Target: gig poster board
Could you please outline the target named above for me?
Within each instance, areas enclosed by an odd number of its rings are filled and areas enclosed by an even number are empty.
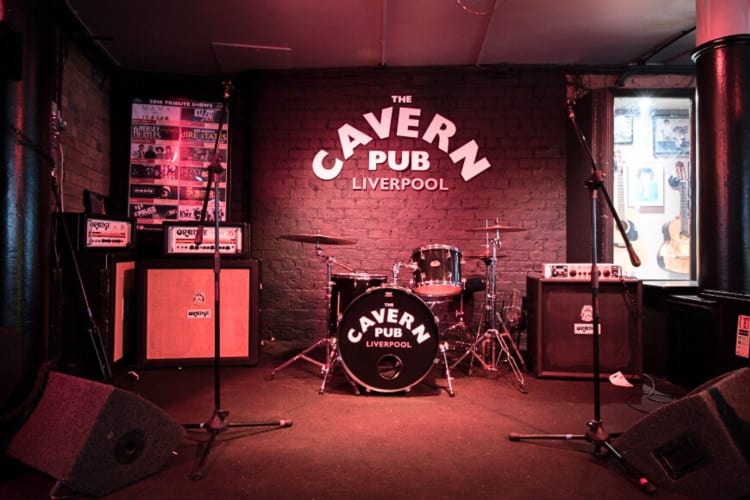
[[[134,99],[132,103],[128,205],[129,216],[135,219],[138,229],[156,228],[165,221],[199,221],[219,125],[222,118],[222,103],[179,99]],[[225,116],[217,151],[219,162],[224,169],[218,180],[220,220],[226,220],[227,165],[228,153],[228,111]],[[215,188],[212,183],[206,220],[214,220],[214,196]]]

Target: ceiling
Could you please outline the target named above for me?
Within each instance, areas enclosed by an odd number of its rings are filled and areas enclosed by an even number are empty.
[[[251,69],[520,65],[608,68],[627,67],[649,71],[669,68],[683,71],[692,69],[690,54],[695,46],[695,0],[387,0],[66,0],[74,14],[118,65],[127,69],[190,75],[231,75]]]

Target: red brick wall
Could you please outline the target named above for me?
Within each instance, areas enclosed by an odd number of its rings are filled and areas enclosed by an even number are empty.
[[[70,44],[64,64],[61,101],[62,117],[67,123],[67,127],[61,134],[60,139],[64,162],[63,176],[61,181],[64,209],[70,212],[83,212],[83,190],[87,189],[95,193],[107,196],[110,192],[110,96],[109,79],[104,72],[82,54],[74,45]]]
[[[313,339],[325,334],[327,313],[325,256],[335,256],[334,274],[348,272],[347,268],[392,277],[392,265],[399,261],[408,262],[415,248],[437,243],[457,247],[466,255],[480,253],[486,234],[466,230],[484,225],[485,221],[523,227],[526,231],[503,234],[497,273],[498,291],[525,290],[525,276],[545,262],[565,261],[565,76],[556,72],[529,72],[468,69],[420,70],[350,70],[265,74],[243,84],[253,86],[247,113],[250,117],[249,159],[240,167],[245,199],[235,193],[234,213],[251,213],[253,255],[263,261],[262,338]],[[460,177],[460,168],[441,150],[421,138],[436,113],[455,123],[457,131],[450,141],[449,152],[473,139],[478,145],[478,158],[486,157],[492,167],[467,182]],[[366,145],[359,145],[344,163],[342,174],[332,180],[321,180],[312,172],[313,157],[321,148],[342,159],[337,130],[347,123],[374,139]],[[397,172],[383,166],[368,172],[369,151],[417,151],[429,154],[430,170]],[[362,186],[362,178],[371,179],[378,177],[442,179],[447,190],[353,190],[353,177]],[[357,240],[355,245],[323,245],[324,256],[317,256],[314,245],[279,239],[280,235],[315,233]],[[400,107],[420,108],[417,138],[397,136],[395,122]],[[379,139],[363,117],[368,112],[379,118],[381,109],[394,106],[394,123],[387,138]],[[462,278],[485,274],[481,260],[466,260],[461,269]],[[411,96],[411,104],[391,102],[391,95]],[[401,278],[410,274],[402,268]]]
[[[239,143],[232,161],[232,219],[251,221],[253,255],[262,261],[261,338],[314,339],[325,333],[329,306],[326,297],[326,256],[336,257],[333,273],[347,273],[349,269],[386,276],[390,281],[394,262],[409,262],[414,250],[424,245],[445,244],[459,248],[465,256],[481,252],[485,233],[468,231],[488,221],[526,228],[523,232],[503,234],[497,275],[499,291],[525,290],[525,275],[545,262],[565,260],[565,76],[555,72],[505,72],[470,69],[420,70],[348,70],[262,74],[237,85],[236,93],[249,102],[245,114],[233,117],[232,127],[240,126]],[[82,211],[82,189],[109,195],[109,81],[77,51],[71,50],[65,65],[62,107],[68,127],[61,135],[65,156],[64,192],[67,211]],[[460,177],[460,164],[454,164],[447,154],[420,137],[436,113],[455,123],[457,130],[448,151],[475,139],[479,157],[489,160],[490,168],[467,182]],[[311,166],[316,153],[322,149],[341,158],[337,129],[347,123],[374,138],[369,144],[356,147],[339,176],[329,182],[316,177]],[[369,151],[423,151],[429,155],[430,169],[422,172],[397,172],[381,165],[375,173],[367,170]],[[447,191],[414,191],[353,190],[352,177],[360,184],[377,177],[441,179]],[[279,239],[284,234],[312,233],[318,230],[323,234],[357,240],[355,245],[323,245],[324,256],[316,256],[314,245]],[[420,108],[417,138],[397,137],[395,123],[400,107]],[[387,138],[379,139],[362,116],[393,106],[394,123]],[[461,277],[484,276],[484,263],[468,258],[461,267]],[[391,95],[411,95],[412,103],[392,103]],[[399,286],[408,287],[409,270],[401,269]]]

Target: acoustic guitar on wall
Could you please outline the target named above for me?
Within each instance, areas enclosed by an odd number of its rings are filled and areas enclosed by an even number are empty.
[[[617,200],[616,209],[625,229],[626,236],[631,243],[638,240],[638,232],[635,225],[632,220],[630,211],[626,211],[623,167],[624,165],[617,150],[614,159],[614,168],[616,188],[615,196]],[[615,248],[627,248],[625,243],[615,223],[613,238],[613,243]]]
[[[679,160],[675,166],[675,175],[670,177],[669,182],[670,186],[678,187],[680,195],[680,214],[663,225],[662,230],[664,240],[657,254],[658,265],[664,270],[680,274],[690,274],[690,248],[691,238],[690,233],[689,191],[685,164]]]

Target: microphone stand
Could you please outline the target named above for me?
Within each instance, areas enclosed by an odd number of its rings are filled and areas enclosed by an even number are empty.
[[[204,448],[197,465],[191,473],[190,478],[194,480],[203,479],[203,468],[218,435],[230,427],[256,427],[260,426],[289,427],[293,424],[290,420],[285,420],[233,423],[228,422],[229,411],[221,407],[221,384],[220,379],[221,371],[220,296],[220,283],[221,263],[220,240],[220,193],[219,186],[221,174],[225,171],[220,162],[218,150],[223,124],[226,118],[228,103],[230,95],[231,82],[224,80],[223,102],[212,157],[200,219],[195,238],[196,246],[201,244],[203,239],[203,230],[213,181],[214,197],[214,250],[213,254],[214,286],[214,358],[213,362],[214,374],[214,410],[207,422],[183,424],[186,429],[205,429],[209,434],[209,439]]]
[[[101,335],[101,331],[95,319],[80,267],[76,250],[66,221],[60,187],[57,181],[56,168],[61,163],[62,157],[60,146],[60,133],[65,127],[65,123],[61,118],[59,110],[52,110],[50,132],[52,155],[48,155],[37,149],[52,165],[51,176],[51,189],[55,202],[57,221],[62,231],[70,258],[70,260],[81,295],[82,304],[89,324],[87,331],[94,353],[101,378],[104,383],[110,383],[112,378],[112,370],[109,358]],[[56,292],[62,294],[61,289]],[[60,280],[59,273],[56,278]],[[59,265],[59,260],[54,265]],[[74,334],[79,335],[79,331]]]
[[[76,252],[64,214],[62,210],[62,201],[58,184],[54,175],[52,177],[52,191],[56,202],[58,221],[64,235],[68,250],[71,260],[70,260],[81,295],[82,304],[89,324],[87,331],[96,359],[97,365],[101,378],[104,383],[110,383],[112,378],[112,371],[106,348],[105,348],[99,327],[93,314],[88,294],[85,286]],[[78,335],[79,331],[74,333]]]
[[[593,319],[592,325],[593,359],[594,418],[586,423],[587,431],[583,434],[528,434],[510,433],[508,438],[512,441],[540,439],[586,440],[594,444],[594,455],[599,457],[603,447],[610,452],[643,492],[651,495],[656,491],[654,485],[618,451],[610,441],[611,437],[619,436],[619,434],[610,434],[605,431],[601,417],[600,386],[600,364],[599,333],[600,329],[598,291],[599,287],[599,277],[597,265],[598,255],[597,233],[598,195],[600,191],[614,218],[618,229],[626,245],[631,263],[636,267],[640,266],[640,261],[627,236],[627,232],[615,208],[603,182],[604,175],[597,165],[584,136],[577,123],[573,108],[573,102],[569,101],[567,105],[568,116],[575,131],[578,140],[591,162],[592,173],[585,185],[589,191],[591,203],[592,260],[591,264],[591,295]]]

